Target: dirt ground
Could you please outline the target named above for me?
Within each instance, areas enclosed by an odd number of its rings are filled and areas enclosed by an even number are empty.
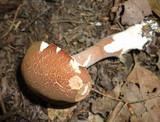
[[[25,82],[22,77],[20,68],[22,60],[28,48],[33,42],[40,41],[44,41],[48,43],[54,42],[54,43],[68,52],[72,55],[82,51],[93,45],[101,39],[108,36],[122,31],[131,25],[133,23],[128,23],[124,20],[122,23],[122,15],[124,11],[124,4],[125,0],[45,0],[23,0],[22,3],[18,3],[17,8],[11,11],[1,13],[0,16],[0,121],[11,122],[82,122],[130,122],[128,121],[135,122],[160,122],[160,40],[160,31],[153,32],[152,41],[149,46],[142,51],[136,50],[129,51],[121,59],[113,57],[108,58],[98,62],[87,69],[91,76],[93,81],[92,90],[87,98],[80,102],[69,106],[59,106],[51,104],[40,98],[26,86]],[[154,20],[159,24],[159,20],[158,16],[154,14],[149,14],[146,20]]]

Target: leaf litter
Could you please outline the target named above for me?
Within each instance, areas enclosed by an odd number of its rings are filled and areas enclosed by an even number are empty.
[[[55,0],[36,0],[32,1],[24,0],[23,6],[19,7],[18,11],[12,11],[0,15],[0,30],[4,35],[0,42],[0,102],[0,121],[5,120],[6,122],[15,121],[27,121],[43,122],[47,121],[66,122],[73,122],[77,121],[82,122],[101,122],[105,121],[110,122],[114,121],[119,122],[129,121],[134,122],[151,122],[149,121],[160,122],[160,101],[159,96],[160,88],[160,75],[159,71],[160,67],[160,61],[159,48],[160,46],[159,39],[154,39],[154,43],[149,46],[148,54],[141,55],[140,51],[135,50],[128,53],[123,57],[123,64],[119,59],[113,58],[106,59],[90,67],[88,70],[93,80],[93,88],[89,96],[84,100],[67,108],[57,108],[42,100],[26,87],[20,75],[19,66],[28,46],[34,41],[43,40],[47,42],[54,42],[72,54],[79,52],[94,44],[100,39],[123,30],[130,25],[140,22],[145,18],[147,23],[152,26],[157,24],[153,24],[153,21],[157,21],[157,19],[152,13],[148,3],[144,0],[133,0],[123,1],[119,0],[107,1],[98,0],[80,1],[78,2],[74,0],[63,1]],[[155,29],[153,29],[146,27],[149,31],[152,30],[148,36],[152,38],[158,37],[158,30],[156,36],[154,33]],[[133,54],[140,57],[135,60]],[[156,62],[151,60],[156,57]]]
[[[136,92],[136,90],[132,91],[132,96],[130,93],[127,97],[127,98],[134,96],[134,95],[138,97],[139,95],[139,99],[136,100],[142,99],[146,99],[155,96],[157,96],[153,99],[149,99],[145,101],[142,103],[138,103],[138,104],[142,104],[140,108],[140,105],[139,107],[137,106],[137,107],[133,105],[133,109],[138,109],[142,111],[138,112],[135,112],[136,116],[134,116],[135,121],[136,120],[140,120],[145,118],[143,116],[149,115],[151,117],[148,121],[151,119],[153,121],[159,121],[160,119],[160,117],[158,113],[155,113],[159,111],[160,97],[157,97],[160,96],[160,80],[154,73],[140,65],[140,63],[136,61],[135,60],[135,65],[134,67],[128,76],[126,80],[135,84],[139,87],[139,93]],[[151,116],[153,115],[149,113],[154,113],[154,117]]]

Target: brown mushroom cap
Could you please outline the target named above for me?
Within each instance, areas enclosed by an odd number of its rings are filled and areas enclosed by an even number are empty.
[[[63,50],[56,46],[57,45],[51,44],[49,45],[43,49],[41,49],[43,45],[41,45],[45,42],[40,41],[38,42],[34,42],[27,51],[27,52],[24,58],[21,66],[22,72],[22,74],[26,83],[33,91],[37,92],[43,96],[48,98],[52,100],[64,101],[69,102],[76,102],[80,101],[86,97],[89,93],[91,89],[91,78],[86,69],[78,64],[70,55]]]

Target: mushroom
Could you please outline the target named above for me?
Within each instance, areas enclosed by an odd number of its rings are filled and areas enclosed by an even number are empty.
[[[81,101],[83,99],[89,94],[91,87],[91,78],[86,69],[83,67],[73,59],[70,55],[60,48],[53,44],[53,43],[49,45],[46,43],[42,41],[38,41],[33,43],[28,50],[23,60],[21,67],[23,76],[25,80],[27,85],[34,91],[41,94],[42,95],[47,98],[58,101],[75,102]]]
[[[130,27],[126,30],[112,35],[105,38],[101,40],[96,44],[89,48],[77,54],[72,56],[75,60],[83,66],[86,67],[88,67],[102,59],[113,56],[115,57],[119,57],[121,56],[128,51],[134,49],[140,49],[140,51],[143,47],[148,41],[149,40],[145,37],[142,37],[142,29],[143,25],[141,24],[137,24],[135,25]]]
[[[141,49],[147,41],[147,38],[141,36],[142,29],[142,25],[137,25],[133,26],[124,31],[110,36],[105,38],[100,41],[95,45],[82,52],[75,55],[71,56],[66,52],[52,43],[50,45],[45,42],[41,41],[35,42],[31,45],[27,51],[25,56],[22,62],[21,68],[22,70],[22,74],[26,83],[29,87],[29,88],[43,96],[52,100],[60,101],[64,101],[72,103],[81,101],[88,95],[91,89],[92,81],[91,83],[91,78],[86,69],[84,69],[88,67],[100,60],[107,57],[111,56],[115,56],[119,57],[127,51],[134,48]]]

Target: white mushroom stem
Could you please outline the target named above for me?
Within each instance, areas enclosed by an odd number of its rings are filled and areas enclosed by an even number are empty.
[[[143,46],[147,43],[148,39],[146,37],[142,37],[142,28],[143,26],[139,24],[137,24],[135,25],[130,27],[126,30],[116,34],[112,35],[101,40],[98,43],[91,47],[85,50],[84,51],[72,56],[78,63],[85,67],[88,67],[97,62],[100,60],[101,60],[108,57],[113,56],[119,57],[120,56],[126,52],[133,49],[143,49]]]

